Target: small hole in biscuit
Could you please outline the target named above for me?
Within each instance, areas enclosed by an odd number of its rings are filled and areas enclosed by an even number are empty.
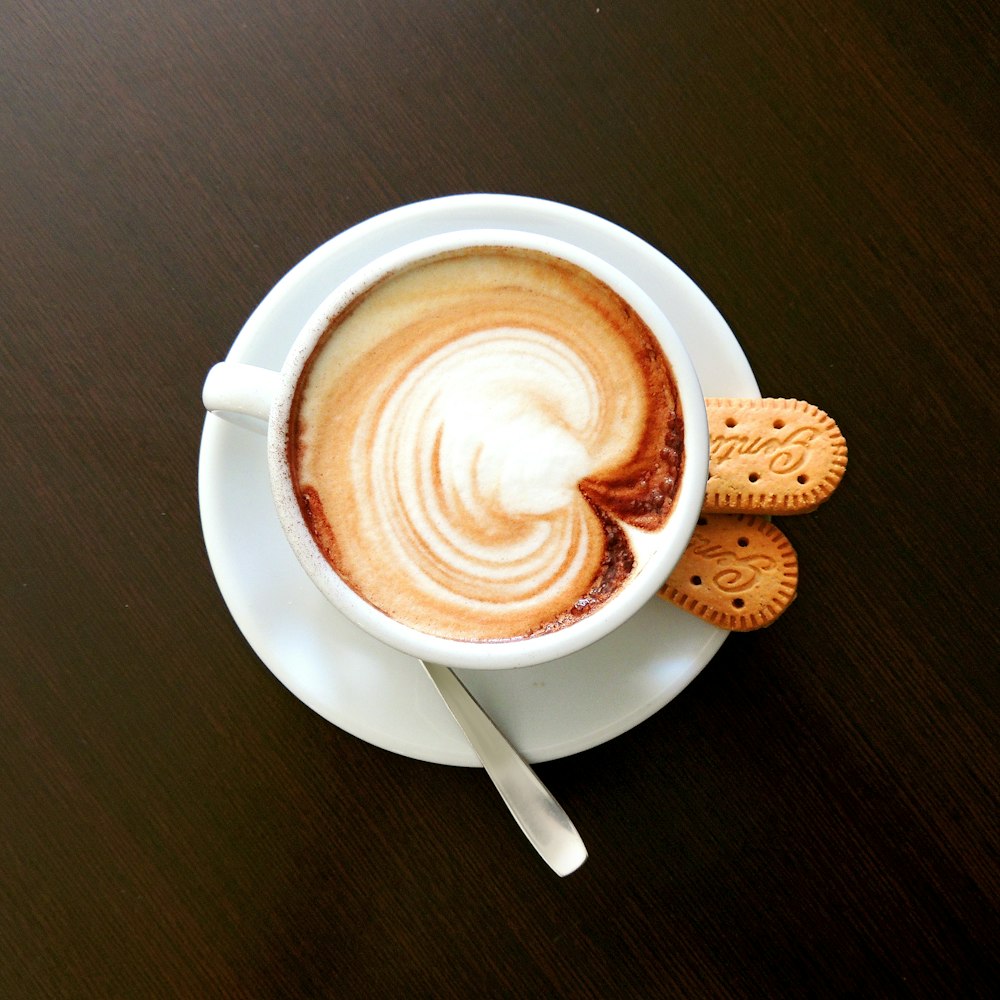
[[[700,526],[706,526],[708,522],[706,517],[703,516],[698,518],[697,524]]]
[[[741,547],[745,547],[749,545],[749,540],[746,536],[742,536],[737,540],[737,544]]]
[[[751,472],[748,477],[749,482],[753,483],[757,482],[759,478],[759,474],[755,472]]]
[[[726,427],[731,428],[735,428],[737,421],[732,417],[728,417],[725,422]]]
[[[783,419],[778,418],[773,421],[773,427],[776,429],[781,429],[786,425]]]
[[[803,474],[797,477],[797,482],[802,485],[806,484],[808,480],[807,476]]]
[[[732,603],[734,608],[741,609],[744,607],[744,600],[741,598],[735,598]]]
[[[695,586],[700,586],[702,582],[700,576],[695,575],[690,578],[691,584]]]

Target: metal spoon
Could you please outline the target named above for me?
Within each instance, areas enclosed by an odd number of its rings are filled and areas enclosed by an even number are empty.
[[[531,844],[558,875],[565,876],[579,868],[587,858],[587,850],[569,817],[525,761],[505,738],[451,669],[420,660],[422,665],[469,742],[507,806]]]

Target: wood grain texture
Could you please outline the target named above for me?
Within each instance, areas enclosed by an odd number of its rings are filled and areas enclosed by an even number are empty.
[[[384,0],[72,4],[63,0],[15,0],[0,9],[0,237],[4,250],[0,321],[0,714],[0,995],[13,998],[262,997],[974,997],[991,995],[998,933],[996,551],[997,32],[993,7],[981,2],[580,2]],[[737,333],[765,394],[814,400],[835,416],[851,448],[851,471],[828,505],[783,525],[800,558],[799,597],[774,628],[730,638],[698,679],[655,717],[606,745],[538,769],[583,833],[591,859],[567,881],[553,878],[521,839],[481,772],[427,765],[374,748],[322,721],[283,689],[244,643],[219,596],[201,542],[196,484],[201,382],[256,304],[297,259],[351,224],[403,203],[469,190],[552,197],[611,218],[663,250],[707,292]]]

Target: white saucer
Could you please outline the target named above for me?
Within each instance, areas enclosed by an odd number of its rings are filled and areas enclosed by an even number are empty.
[[[224,599],[240,629],[265,666],[296,696],[331,723],[374,745],[417,759],[453,765],[477,765],[475,756],[417,664],[367,636],[330,607],[302,570],[282,535],[271,501],[263,435],[211,414],[204,424],[199,467],[200,510],[208,555]],[[561,238],[601,256],[637,281],[666,313],[692,356],[706,396],[760,396],[755,377],[730,328],[705,296],[677,266],[634,235],[598,217],[536,199],[499,195],[460,195],[393,210],[351,228],[318,248],[280,280],[246,322],[227,357],[278,370],[296,333],[329,290],[368,261],[411,240],[451,230],[469,228],[513,228]],[[534,763],[559,758],[599,745],[644,721],[674,697],[698,674],[724,641],[727,634],[655,598],[626,625],[583,652],[544,665],[516,670],[462,672],[465,683],[525,757]]]

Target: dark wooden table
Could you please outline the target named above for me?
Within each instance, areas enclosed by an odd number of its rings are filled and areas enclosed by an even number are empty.
[[[83,4],[13,0],[0,13],[0,383],[3,484],[0,493],[0,994],[4,997],[985,997],[998,970],[997,706],[997,42],[995,15],[983,2],[530,2],[526,0]],[[836,496],[815,514],[782,522],[802,561],[800,598],[772,629],[730,638],[696,681],[625,736],[537,768],[578,824],[591,856],[565,881],[551,875],[520,836],[480,770],[419,762],[360,740],[312,712],[264,667],[230,617],[206,557],[197,493],[202,379],[276,280],[311,250],[362,219],[419,199],[470,191],[512,192],[566,202],[625,226],[675,260],[713,300],[735,331],[765,394],[804,397],[834,414],[851,445],[849,472]]]

